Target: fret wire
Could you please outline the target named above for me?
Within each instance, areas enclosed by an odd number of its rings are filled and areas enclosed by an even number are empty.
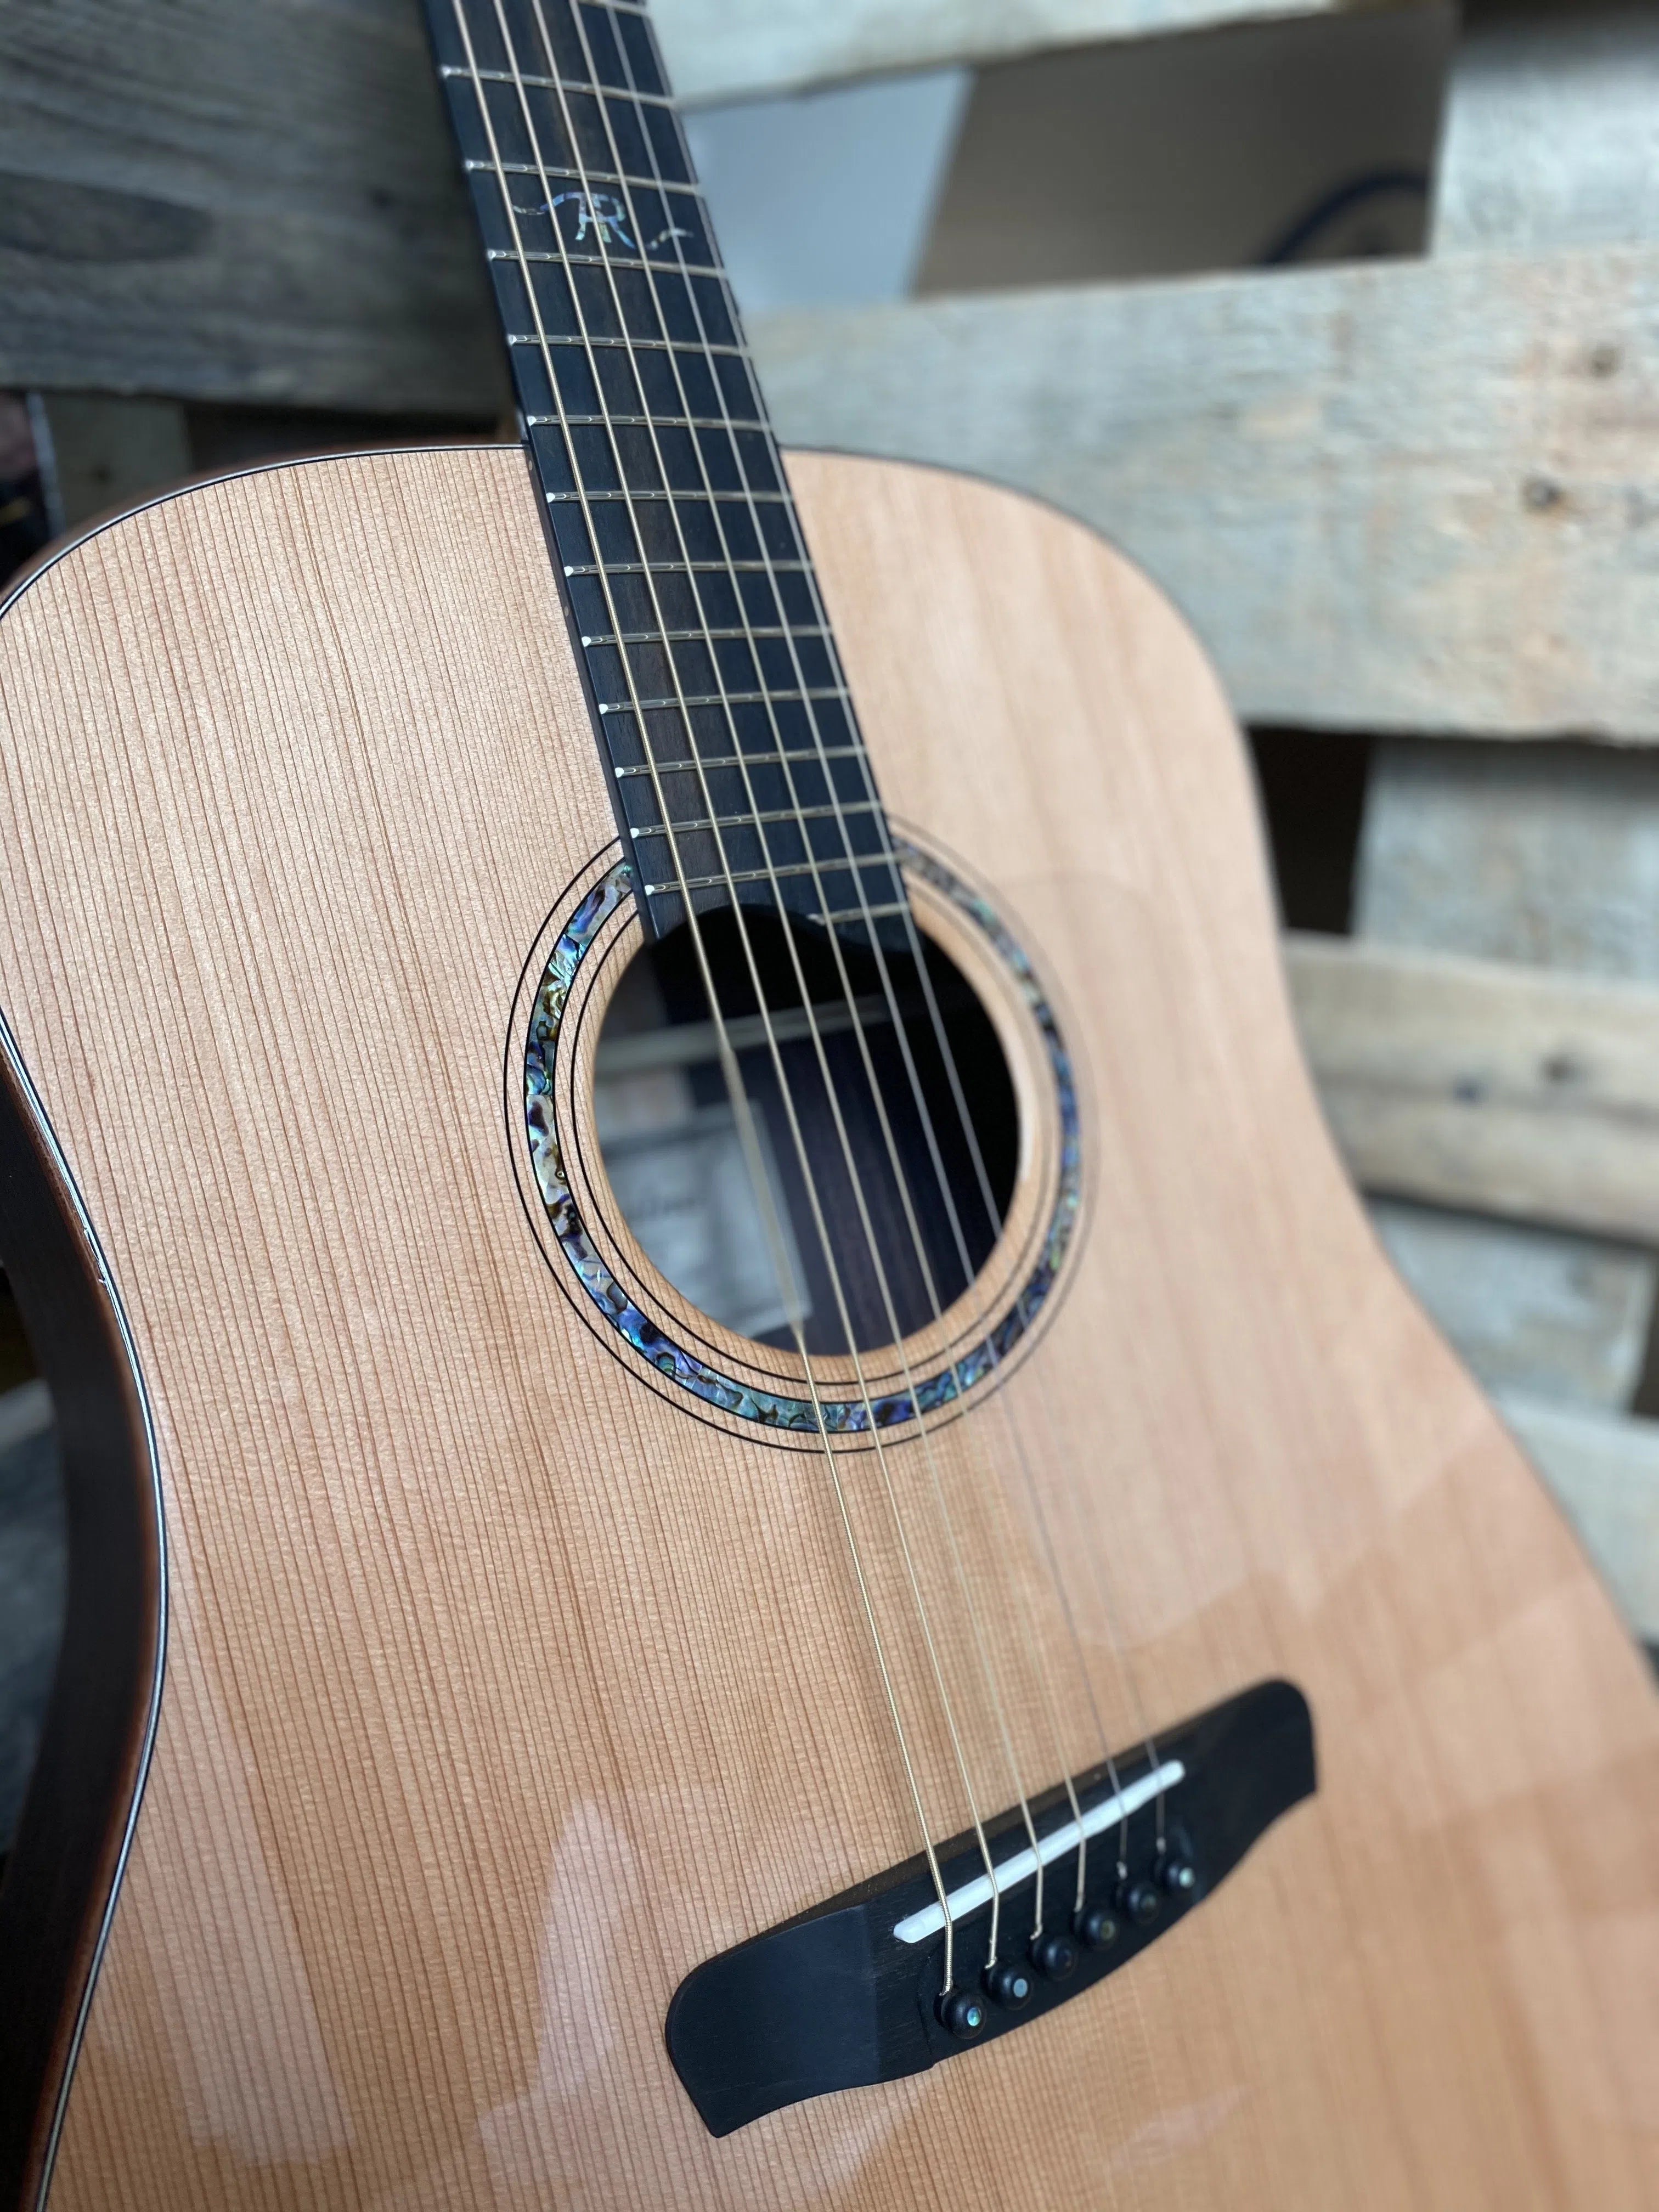
[[[831,862],[769,863],[765,867],[752,869],[732,869],[727,866],[720,873],[684,878],[686,888],[691,890],[721,888],[726,883],[756,882],[811,875],[818,879],[823,873],[836,874],[865,866],[886,866],[896,873],[896,865],[878,854],[867,854]],[[652,896],[678,892],[678,884],[647,884],[643,887]]]
[[[569,249],[556,253],[547,250],[527,250],[521,255],[505,249],[486,249],[486,261],[571,266],[604,266],[599,256]],[[716,278],[721,273],[714,265],[688,262],[675,264],[674,272]],[[641,270],[661,264],[651,263],[642,253],[637,259],[620,256],[613,265]]]
[[[687,562],[562,563],[562,573],[568,576],[665,574],[798,573],[809,567],[805,561],[774,562],[744,559],[705,560]],[[699,629],[695,635],[701,636],[708,634]]]
[[[511,85],[519,81],[527,88],[564,91],[587,97],[603,98],[606,95],[631,100],[639,104],[672,108],[676,104],[672,95],[649,93],[598,82],[577,82],[556,76],[524,73],[517,81],[510,72],[486,69],[477,71],[478,82]],[[471,80],[470,72],[453,65],[441,66],[439,76]]]
[[[784,492],[750,492],[745,489],[715,489],[707,492],[691,488],[656,489],[623,487],[614,490],[593,490],[545,493],[544,496],[550,505],[571,504],[581,499],[609,503],[636,501],[659,503],[673,500],[740,501],[750,498],[762,499],[775,503],[787,501],[790,495]]]
[[[574,183],[585,189],[596,183],[606,186],[618,184],[647,191],[696,193],[696,186],[665,179],[650,179],[628,171],[582,170],[558,165],[518,161],[489,161],[463,155],[461,165],[464,172],[486,174],[502,179],[509,176],[527,176],[550,183],[555,180]]]
[[[782,823],[833,816],[837,811],[833,805],[825,805],[792,809],[767,810],[752,814],[739,814],[706,818],[693,818],[653,825],[630,824],[636,842],[641,837],[665,838],[682,831],[689,833],[720,829]],[[874,811],[873,802],[860,802],[857,806],[845,809],[847,812]],[[860,860],[876,860],[883,855],[859,855]]]
[[[709,342],[696,349],[683,341],[617,337],[589,333],[572,335],[550,334],[544,338],[532,333],[504,332],[506,344],[540,348],[582,346],[586,348],[626,349],[631,353],[641,351],[702,351],[713,357],[750,359],[746,347]]]
[[[605,97],[638,101],[641,108],[673,108],[672,93],[634,93],[620,84],[577,84],[569,77],[532,77],[526,76],[517,81],[534,93],[576,93],[583,100],[602,100]],[[514,84],[514,79],[505,69],[480,69],[477,74],[483,84]],[[440,73],[447,77],[465,77],[465,69],[446,69]]]
[[[732,769],[742,765],[746,759],[755,768],[777,767],[785,757],[781,752],[739,755],[689,757],[665,762],[654,761],[635,764],[613,765],[612,774],[619,780],[645,775],[666,775],[694,772],[700,767],[706,770]],[[808,757],[813,760],[862,757],[862,747],[852,745],[815,748]]]
[[[582,427],[645,427],[654,422],[660,427],[722,429],[737,428],[763,430],[768,427],[760,418],[635,414],[582,414],[572,412],[564,419],[569,425]],[[526,428],[561,427],[558,416],[531,412],[523,417]]]
[[[908,902],[903,900],[876,905],[867,905],[856,908],[829,909],[817,918],[826,922],[872,921],[908,915],[910,910]]]
[[[719,641],[744,638],[778,638],[788,635],[793,627],[809,635],[824,635],[819,624],[756,626],[750,630],[732,627],[719,627],[613,633],[584,633],[580,641],[583,646],[617,647],[629,645],[700,641],[705,639]]]
[[[766,703],[770,699],[788,700],[848,696],[843,686],[830,690],[765,690],[665,696],[647,696],[640,701],[640,712],[665,712],[683,705],[688,709],[717,708],[725,705]],[[597,703],[601,716],[635,712],[630,700]]]

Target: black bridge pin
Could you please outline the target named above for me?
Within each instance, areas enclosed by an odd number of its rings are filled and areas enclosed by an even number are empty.
[[[1011,1961],[1004,1961],[987,1968],[984,1984],[992,1998],[1005,2009],[1015,2010],[1024,2007],[1031,1997],[1033,1987],[1030,1968]]]
[[[1076,1943],[1069,1935],[1059,1931],[1034,1937],[1030,1948],[1031,1963],[1048,1979],[1058,1980],[1067,1978],[1075,1971],[1079,1958]]]
[[[970,1990],[957,1989],[941,1995],[937,2006],[939,2018],[949,2033],[963,2040],[971,2040],[981,2033],[986,2023],[986,2010],[983,2000]]]
[[[1140,1877],[1131,1877],[1119,1885],[1115,1901],[1119,1910],[1125,1917],[1138,1925],[1145,1926],[1156,1917],[1159,1908],[1158,1891],[1151,1881]]]
[[[1197,1880],[1196,1869],[1190,1861],[1177,1854],[1165,1856],[1159,1868],[1159,1879],[1165,1891],[1177,1897],[1188,1895],[1195,1889]]]
[[[1079,1939],[1088,1949],[1106,1949],[1116,1941],[1120,1931],[1118,1920],[1113,1911],[1104,1904],[1085,1907],[1074,1917],[1074,1929]]]

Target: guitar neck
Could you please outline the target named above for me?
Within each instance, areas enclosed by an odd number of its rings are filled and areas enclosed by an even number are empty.
[[[644,911],[658,935],[684,918],[686,908],[767,902],[854,933],[884,932],[905,915],[905,894],[793,499],[645,9],[615,0],[427,0],[434,47],[495,290],[522,424]]]

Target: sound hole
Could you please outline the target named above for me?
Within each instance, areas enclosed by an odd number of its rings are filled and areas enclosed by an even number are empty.
[[[908,953],[842,941],[840,957],[823,929],[759,908],[703,915],[698,924],[757,1139],[767,1195],[760,1196],[717,1054],[717,1036],[690,932],[684,925],[635,955],[607,1007],[595,1065],[595,1121],[607,1175],[620,1210],[653,1264],[699,1310],[754,1340],[793,1345],[792,1305],[812,1353],[874,1348],[921,1329],[962,1294],[991,1252],[1012,1189],[1019,1143],[1013,1085],[994,1024],[964,975],[932,940],[925,939],[926,983]]]

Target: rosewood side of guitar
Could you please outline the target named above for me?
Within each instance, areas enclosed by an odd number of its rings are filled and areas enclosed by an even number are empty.
[[[167,1656],[152,1760],[61,2121],[51,2212],[538,2207],[1199,2208],[1207,2212],[1638,2212],[1659,2201],[1659,1711],[1638,1658],[1535,1478],[1381,1258],[1321,1121],[1291,1030],[1242,744],[1186,628],[1144,578],[1083,528],[1010,494],[907,466],[797,456],[791,468],[889,810],[992,902],[1032,956],[1078,1069],[1085,1208],[1044,1324],[1000,1386],[1066,1553],[1091,1680],[1113,1742],[1138,1736],[1129,1666],[1158,1725],[1282,1675],[1312,1707],[1320,1778],[1200,1910],[1064,2008],[912,2078],[793,2105],[717,2139],[701,2124],[664,2048],[669,1999],[700,1962],[908,1857],[917,1845],[820,1455],[696,1402],[586,1318],[527,1214],[512,1100],[526,962],[613,845],[613,814],[520,453],[472,449],[334,459],[209,484],[100,531],[39,573],[0,621],[0,1000],[62,1164],[13,1070],[10,1251],[82,1433],[70,1644],[38,1792],[0,1913],[10,2033],[36,2057],[10,2179],[32,2206],[146,1741],[156,1637]],[[935,1432],[967,1565],[1011,1669],[1036,1654],[1077,1769],[1098,1757],[998,1425],[987,1410]],[[1016,996],[939,902],[919,905],[990,1002],[1026,1117],[1009,1238],[1027,1236],[1054,1172],[1042,1060]],[[931,1799],[960,1806],[861,1452],[845,1458]],[[955,1674],[971,1675],[914,1438],[888,1450]],[[88,1240],[94,1235],[130,1325],[142,1401]],[[150,1505],[148,1409],[167,1540],[165,1623]],[[967,1702],[969,1760],[995,1769],[991,1720]],[[579,1079],[566,1147],[592,1156]]]

